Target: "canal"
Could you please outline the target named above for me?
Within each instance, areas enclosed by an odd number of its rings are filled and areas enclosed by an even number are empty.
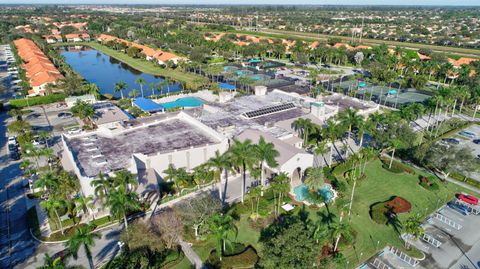
[[[141,97],[141,86],[135,81],[140,77],[144,79],[146,83],[143,87],[144,96],[152,96],[151,82],[155,84],[157,89],[154,92],[155,96],[159,94],[158,87],[164,80],[162,77],[152,75],[141,72],[116,59],[89,47],[74,47],[65,47],[60,50],[61,55],[65,57],[66,63],[70,66],[90,83],[94,83],[99,87],[101,94],[111,94],[116,97],[120,97],[120,92],[114,92],[115,84],[123,80],[127,85],[127,89],[123,91],[124,96],[128,97],[129,92],[133,89],[137,89]],[[161,89],[162,94],[181,91],[181,85],[178,83],[172,83],[167,86],[165,85],[160,85]]]

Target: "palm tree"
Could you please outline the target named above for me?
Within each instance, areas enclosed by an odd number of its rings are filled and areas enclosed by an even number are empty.
[[[250,169],[254,164],[259,162],[256,155],[251,153],[254,151],[254,146],[249,138],[245,140],[246,141],[241,142],[235,139],[234,140],[233,144],[230,149],[231,162],[237,169],[241,171],[242,175],[242,187],[241,198],[242,204],[244,201],[246,178],[247,169]]]
[[[134,177],[132,173],[126,170],[119,170],[121,171],[117,171],[114,173],[113,182],[113,186],[116,187],[123,187],[127,190],[129,190],[133,187],[136,187],[138,184],[137,180]]]
[[[333,120],[329,119],[328,121],[327,119],[326,125],[322,130],[322,136],[327,138],[328,140],[331,144],[330,151],[329,166],[333,165],[332,164],[333,152],[335,145],[335,143],[339,135],[340,128],[339,127]]]
[[[44,140],[46,147],[49,148],[48,140],[50,139],[51,135],[52,134],[48,131],[39,131],[37,134],[39,138]]]
[[[218,186],[219,198],[222,202],[223,201],[222,196],[222,184],[221,182],[222,172],[225,171],[225,176],[225,180],[227,180],[227,175],[228,171],[227,171],[231,165],[229,159],[228,154],[222,154],[217,150],[214,157],[210,158],[208,162],[207,161],[207,166],[210,168],[216,169],[217,171],[215,174],[215,178],[220,186]],[[225,185],[227,185],[227,182],[225,182]]]
[[[336,252],[338,247],[338,244],[340,240],[336,240],[336,238],[340,238],[342,237],[349,241],[353,238],[353,231],[349,224],[344,222],[340,223],[333,223],[330,227],[332,235],[332,238],[335,238],[336,242],[334,244],[334,252]]]
[[[209,219],[208,224],[209,230],[213,233],[216,240],[216,250],[219,256],[220,260],[222,260],[223,252],[225,251],[227,242],[231,242],[229,241],[229,237],[233,235],[236,237],[238,233],[238,230],[234,223],[234,219],[231,215],[215,214]]]
[[[421,226],[422,222],[420,221],[419,217],[415,216],[412,216],[407,219],[404,224],[404,228],[406,233],[411,235],[416,239],[424,235],[424,230]],[[408,244],[408,240],[405,240],[406,248],[409,248]]]
[[[141,77],[140,77],[136,79],[135,82],[135,83],[139,84],[142,98],[144,97],[143,87],[146,83],[146,81]]]
[[[349,137],[351,136],[352,128],[359,126],[363,121],[363,117],[358,114],[357,111],[350,108],[347,108],[347,109],[343,111],[338,114],[338,118],[340,122],[340,124],[347,127]]]
[[[62,222],[59,215],[58,214],[58,209],[64,209],[66,205],[64,201],[62,200],[53,198],[53,196],[49,196],[47,200],[40,202],[40,206],[46,210],[49,214],[50,216],[52,212],[53,212],[57,218],[61,231],[62,235],[64,234],[64,231]]]
[[[287,174],[282,172],[278,175],[274,177],[272,186],[270,187],[273,191],[274,195],[273,204],[274,202],[274,215],[278,217],[283,200],[284,195],[290,190],[290,178]],[[276,196],[278,193],[278,201]]]
[[[92,118],[93,118],[95,114],[95,110],[92,105],[86,102],[80,100],[71,108],[71,112],[76,116],[83,120],[88,120],[88,121],[93,127],[93,122]]]
[[[135,98],[139,96],[139,91],[137,89],[133,89],[129,92],[129,96],[133,98]]]
[[[151,94],[152,98],[156,95],[155,94],[156,86],[154,82],[151,82],[149,85],[150,88],[152,92],[152,96]]]
[[[87,217],[89,214],[89,209],[93,209],[94,207],[93,201],[93,197],[90,195],[86,197],[82,194],[81,194],[74,198],[75,207],[77,211],[83,211],[83,212]]]
[[[127,228],[128,230],[127,213],[133,210],[138,210],[141,208],[137,193],[133,192],[129,192],[124,186],[120,186],[116,189],[111,191],[107,198],[107,206],[109,207],[111,214],[115,216],[119,220],[123,218],[126,230]]]
[[[310,129],[311,129],[312,123],[310,119],[301,118],[297,118],[293,123],[292,121],[292,128],[296,131],[298,132],[299,136],[301,136],[303,139],[303,145],[306,146],[308,141],[308,137]]]
[[[78,252],[81,246],[83,246],[86,255],[88,260],[90,269],[94,269],[95,267],[93,260],[92,253],[90,248],[95,245],[95,239],[102,237],[98,232],[93,232],[94,229],[92,225],[82,226],[78,227],[74,234],[69,239],[65,244],[71,255],[76,259],[78,258]]]
[[[108,196],[110,188],[112,188],[112,182],[101,173],[98,176],[98,178],[91,181],[91,186],[95,188],[94,192],[97,197],[101,200]]]
[[[275,159],[280,155],[279,153],[275,148],[274,144],[272,143],[267,143],[264,138],[265,137],[261,136],[257,145],[254,146],[255,153],[257,158],[260,162],[261,181],[261,185],[264,186],[265,184],[265,167],[267,164],[270,168],[274,168],[278,166],[278,162]],[[263,197],[263,193],[262,191],[262,195]]]
[[[396,149],[399,149],[402,145],[402,141],[400,139],[394,138],[390,140],[390,146],[392,150],[392,152],[391,159],[389,164],[389,168],[391,168],[393,163],[394,157],[394,156]]]
[[[310,168],[307,173],[304,183],[312,190],[316,191],[321,187],[324,185],[324,177],[323,168],[319,167],[314,167],[316,168]]]
[[[124,90],[127,89],[127,85],[124,81],[120,81],[116,83],[115,82],[114,88],[114,92],[120,92],[121,96],[121,100],[122,99],[124,98],[123,93]]]

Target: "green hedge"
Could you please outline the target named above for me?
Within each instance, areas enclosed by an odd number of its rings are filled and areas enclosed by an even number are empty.
[[[241,253],[237,255],[229,256],[224,256],[222,260],[222,268],[253,268],[259,259],[257,254],[254,248],[250,246],[249,246]]]
[[[480,188],[480,182],[471,178],[465,176],[458,173],[452,172],[449,176],[454,179],[458,181],[463,182],[474,187],[479,188]]]
[[[22,108],[30,106],[41,105],[53,103],[65,100],[66,96],[65,94],[50,94],[52,95],[40,96],[33,97],[18,99],[13,99],[9,100],[11,108]]]
[[[388,220],[387,215],[388,209],[385,205],[384,202],[380,202],[375,204],[370,207],[370,216],[372,220],[379,224],[386,224]]]

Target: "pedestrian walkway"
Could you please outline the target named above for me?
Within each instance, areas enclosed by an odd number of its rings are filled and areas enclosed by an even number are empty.
[[[183,252],[185,255],[195,267],[195,269],[200,269],[204,268],[204,265],[201,259],[200,258],[192,248],[190,244],[189,243],[182,240],[179,243],[181,247]]]

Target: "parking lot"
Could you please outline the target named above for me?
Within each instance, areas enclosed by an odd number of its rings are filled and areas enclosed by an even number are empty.
[[[459,141],[458,145],[454,145],[450,142],[449,145],[466,148],[472,151],[472,155],[477,158],[478,162],[479,169],[476,171],[468,174],[468,176],[479,181],[480,181],[480,144],[477,144],[472,141],[479,139],[480,139],[480,125],[476,124],[473,125],[463,130],[465,132],[466,130],[466,132],[474,134],[472,137],[465,136],[460,134],[462,132],[460,132],[455,135],[451,137]]]
[[[464,215],[460,210],[454,209],[446,204],[425,219],[422,225],[425,232],[422,238],[415,239],[410,236],[402,235],[403,239],[407,239],[409,244],[422,251],[425,255],[424,259],[414,259],[397,249],[389,246],[386,247],[376,255],[357,268],[366,269],[370,268],[385,269],[411,269],[415,268],[430,269],[480,269],[480,234],[477,229],[480,225],[480,215],[474,214],[480,212],[480,206],[469,205],[472,210],[470,214]],[[459,204],[463,206],[468,205],[453,196],[450,202],[454,204]]]

